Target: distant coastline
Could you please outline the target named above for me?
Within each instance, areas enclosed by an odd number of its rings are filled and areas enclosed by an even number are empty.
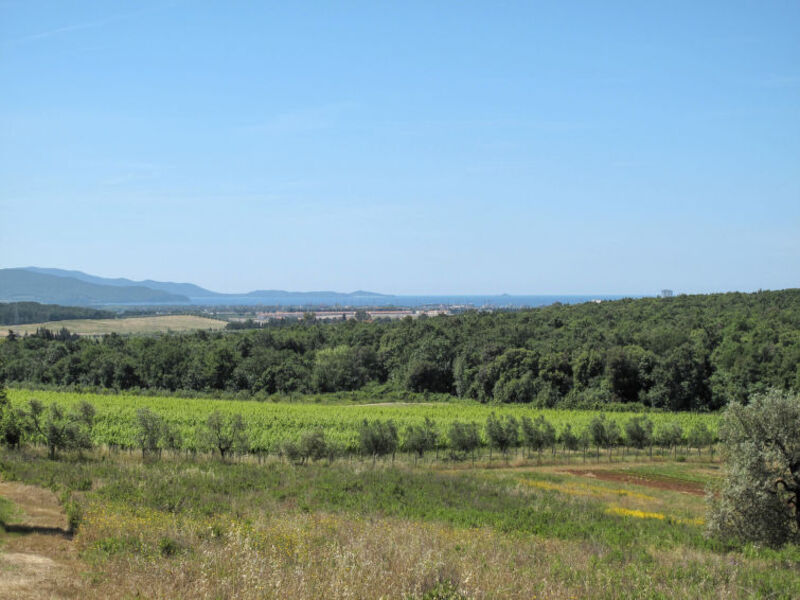
[[[625,298],[637,298],[642,296],[597,294],[593,295],[399,295],[350,295],[345,299],[327,294],[299,293],[284,292],[277,295],[256,296],[252,295],[228,295],[193,297],[189,298],[191,306],[282,306],[333,307],[339,306],[364,307],[435,307],[440,306],[474,308],[517,308],[547,306],[555,303],[574,304],[596,301],[617,300]],[[161,303],[138,304],[139,305],[157,305]]]

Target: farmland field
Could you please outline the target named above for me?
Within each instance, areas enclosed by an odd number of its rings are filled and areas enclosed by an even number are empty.
[[[65,328],[74,334],[90,336],[114,333],[121,334],[137,334],[167,332],[171,331],[176,332],[204,329],[224,329],[226,321],[191,315],[164,315],[162,316],[121,318],[122,319],[87,319],[65,320],[9,326],[3,326],[0,330],[0,337],[6,337],[9,329],[18,334],[34,334],[38,328],[43,328],[55,331]]]
[[[491,458],[485,449],[477,461],[457,459],[446,452],[418,461],[407,454],[379,461],[355,457],[362,420],[394,420],[403,439],[406,427],[431,419],[441,433],[454,421],[478,423],[482,436],[488,415],[544,417],[560,432],[568,425],[580,432],[599,414],[593,411],[539,410],[524,406],[489,406],[471,402],[353,404],[279,401],[250,401],[10,389],[7,396],[18,407],[33,399],[67,408],[87,400],[97,409],[91,449],[61,452],[56,460],[48,460],[46,448],[34,442],[0,454],[0,572],[16,574],[4,583],[0,576],[0,596],[35,598],[42,589],[59,598],[386,598],[432,600],[543,598],[797,598],[800,594],[800,550],[791,544],[779,550],[706,536],[706,494],[720,479],[724,467],[706,451],[601,453],[582,458],[560,450],[543,458],[519,453]],[[222,459],[203,442],[207,418],[216,411],[244,416],[250,453]],[[150,454],[145,459],[137,448],[136,411],[147,407],[181,432],[181,451]],[[287,440],[320,428],[328,441],[349,452],[300,462],[277,450]],[[686,431],[699,422],[716,432],[719,415],[680,413],[647,413],[657,429],[678,422]],[[622,425],[638,413],[612,412],[605,417]],[[50,570],[26,567],[33,560]],[[40,531],[46,513],[50,529]]]
[[[599,413],[594,411],[580,410],[537,409],[522,405],[486,405],[468,401],[407,404],[399,403],[363,404],[324,404],[289,402],[266,402],[147,396],[127,394],[92,394],[15,389],[7,391],[13,403],[22,404],[33,397],[47,404],[54,402],[69,406],[84,400],[94,405],[97,415],[93,436],[96,444],[129,447],[136,445],[136,413],[139,408],[150,408],[181,431],[184,449],[199,449],[203,424],[213,411],[242,414],[247,425],[251,449],[258,451],[271,451],[283,440],[296,438],[304,431],[321,428],[329,440],[351,451],[358,447],[358,428],[364,419],[394,420],[401,431],[408,425],[422,423],[427,416],[444,432],[453,421],[476,422],[482,427],[491,412],[499,416],[512,415],[516,417],[543,415],[559,432],[569,423],[576,432],[582,429]],[[665,423],[678,422],[686,432],[695,422],[705,423],[712,432],[716,430],[717,415],[705,413],[648,413],[656,428]],[[636,413],[613,412],[606,416],[622,425]]]
[[[776,551],[745,545],[726,545],[704,536],[705,503],[702,486],[717,479],[720,465],[691,458],[683,463],[659,461],[529,468],[457,469],[334,461],[297,466],[273,459],[261,464],[203,459],[166,459],[144,463],[126,453],[49,461],[31,449],[20,453],[0,451],[0,480],[50,487],[65,500],[70,520],[79,525],[69,554],[55,546],[55,536],[0,534],[0,573],[24,552],[34,552],[61,567],[60,598],[158,597],[163,598],[396,598],[400,599],[533,598],[797,598],[800,593],[800,554],[795,546]],[[9,523],[25,523],[26,495],[17,492],[21,505],[4,511]]]

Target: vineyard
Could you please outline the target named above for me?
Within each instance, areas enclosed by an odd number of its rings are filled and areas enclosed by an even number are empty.
[[[354,452],[359,446],[359,426],[366,420],[391,420],[397,425],[401,437],[408,426],[421,425],[428,418],[444,433],[453,422],[477,423],[486,443],[483,426],[490,414],[494,413],[502,419],[507,416],[535,418],[542,415],[560,434],[568,424],[576,434],[586,428],[599,412],[583,410],[535,409],[525,405],[486,405],[468,401],[418,404],[388,403],[379,404],[339,405],[289,402],[265,402],[146,396],[123,394],[110,395],[12,389],[8,391],[12,404],[23,406],[32,398],[46,404],[56,403],[67,408],[87,400],[97,410],[91,436],[94,444],[130,448],[137,446],[137,410],[147,408],[161,416],[168,424],[180,431],[183,450],[203,450],[203,431],[208,417],[215,412],[241,415],[246,425],[250,449],[254,452],[274,452],[283,441],[297,439],[302,433],[317,429],[323,430],[327,440],[345,450]],[[646,413],[657,431],[664,426],[678,424],[685,433],[697,424],[704,424],[712,433],[716,432],[718,416],[712,413]],[[613,412],[606,415],[609,421],[614,421],[622,428],[627,421],[640,413]]]

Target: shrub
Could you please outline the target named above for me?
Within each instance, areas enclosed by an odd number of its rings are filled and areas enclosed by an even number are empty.
[[[303,461],[310,460],[316,461],[326,457],[329,453],[329,449],[325,439],[324,432],[322,429],[314,429],[316,430],[304,432],[301,436],[299,444],[299,449],[300,455]]]

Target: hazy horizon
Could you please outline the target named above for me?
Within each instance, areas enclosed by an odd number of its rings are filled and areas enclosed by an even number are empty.
[[[4,84],[0,112],[0,267],[38,266],[80,270],[98,276],[188,282],[226,294],[262,289],[351,291],[359,289],[398,295],[655,295],[664,287],[683,294],[799,287],[800,276],[800,4],[791,1],[750,4],[676,2],[665,5],[581,2],[551,5],[472,3],[229,4],[145,1],[121,6],[87,2],[0,2],[0,79]]]
[[[750,290],[716,290],[697,292],[691,292],[672,288],[634,292],[601,292],[585,291],[563,292],[555,291],[511,293],[500,291],[491,291],[463,292],[452,293],[447,291],[428,293],[401,292],[397,293],[374,289],[368,289],[363,287],[352,289],[327,289],[310,287],[302,289],[279,288],[264,286],[257,286],[249,289],[237,290],[222,290],[195,281],[183,280],[179,278],[157,279],[152,277],[136,278],[118,274],[101,274],[74,268],[37,265],[26,265],[22,266],[0,266],[0,268],[25,269],[32,268],[51,268],[62,269],[66,271],[79,271],[85,274],[110,279],[126,279],[136,282],[148,280],[181,284],[193,284],[212,292],[228,295],[243,295],[256,291],[279,291],[300,294],[318,292],[329,292],[343,294],[348,294],[358,292],[366,292],[389,296],[408,297],[498,297],[506,295],[514,297],[557,297],[561,296],[582,297],[609,297],[614,296],[636,298],[640,297],[657,296],[665,289],[672,291],[674,295],[689,294],[700,294],[738,292],[748,293],[763,290],[768,292],[770,288],[761,288]],[[792,288],[798,286],[788,286]]]

